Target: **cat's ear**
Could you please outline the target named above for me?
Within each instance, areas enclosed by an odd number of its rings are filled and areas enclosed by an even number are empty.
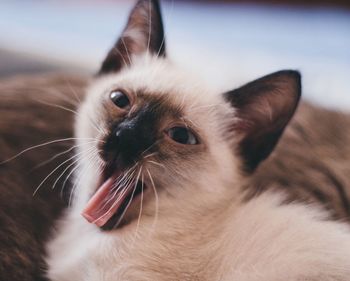
[[[277,72],[266,76],[245,85],[240,88],[224,94],[225,99],[235,108],[237,120],[234,121],[233,127],[234,133],[240,137],[238,145],[239,152],[244,161],[244,167],[246,171],[251,172],[256,168],[261,161],[268,157],[277,143],[286,126],[292,117],[297,107],[301,93],[301,78],[299,73],[295,71],[287,70]]]
[[[133,57],[143,53],[148,52],[156,56],[165,56],[165,39],[160,7],[158,0],[139,0],[131,11],[127,24],[125,27],[121,36],[109,52],[102,65],[99,74],[109,73],[119,71],[123,66],[130,65]]]

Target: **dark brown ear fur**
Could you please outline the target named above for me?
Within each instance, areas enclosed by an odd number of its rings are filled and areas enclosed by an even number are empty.
[[[165,56],[165,45],[164,32],[159,2],[156,0],[139,0],[131,12],[126,26],[121,36],[108,54],[104,61],[98,74],[102,74],[119,71],[124,66],[130,65],[132,57],[143,53],[147,51],[157,56]]]
[[[249,172],[253,171],[261,161],[268,157],[277,143],[286,126],[292,117],[297,107],[301,93],[301,78],[299,73],[295,71],[287,70],[274,73],[261,78],[247,84],[242,87],[224,94],[225,98],[236,110],[236,116],[238,117],[233,126],[233,131],[241,136],[239,144],[239,154],[243,157],[245,170]]]

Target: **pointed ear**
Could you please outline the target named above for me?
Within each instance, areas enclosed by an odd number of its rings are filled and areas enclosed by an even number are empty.
[[[297,107],[301,93],[301,78],[299,72],[286,70],[274,73],[249,83],[242,87],[224,94],[226,100],[235,108],[237,119],[233,125],[233,131],[241,137],[238,146],[239,152],[243,159],[245,165],[244,167],[246,171],[251,172],[256,168],[261,161],[268,157],[277,143],[286,126],[292,117]]]
[[[156,0],[139,0],[131,12],[126,26],[121,36],[110,51],[104,61],[98,74],[102,74],[119,71],[123,66],[130,65],[133,56],[147,52],[147,51],[157,56],[165,56],[165,47],[164,32],[159,2]]]

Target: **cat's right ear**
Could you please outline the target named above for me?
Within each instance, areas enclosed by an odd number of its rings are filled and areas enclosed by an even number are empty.
[[[245,171],[252,172],[273,150],[288,123],[294,114],[300,98],[301,92],[301,79],[300,75],[297,71],[287,70],[273,73],[249,83],[235,90],[225,93],[224,98],[234,107],[236,114],[236,118],[233,122],[231,129],[235,135],[239,137],[238,152],[243,159]]]
[[[121,36],[110,51],[103,62],[98,74],[104,74],[118,71],[124,67],[129,65],[132,63],[132,59],[136,56],[148,52],[158,57],[165,56],[165,44],[164,31],[160,7],[158,0],[139,0],[131,11],[127,24],[124,29]]]

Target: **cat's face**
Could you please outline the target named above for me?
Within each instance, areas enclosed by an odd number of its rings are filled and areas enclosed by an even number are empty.
[[[141,192],[143,183],[143,214],[154,215],[156,194],[159,198],[158,207],[171,198],[175,205],[177,201],[199,198],[204,194],[217,193],[222,194],[224,188],[234,179],[233,174],[237,174],[234,154],[228,132],[230,124],[223,121],[234,119],[234,110],[223,98],[187,76],[164,59],[144,57],[130,67],[117,74],[111,74],[101,78],[91,87],[84,105],[81,109],[77,127],[82,128],[77,136],[84,139],[93,138],[103,141],[96,143],[90,143],[82,150],[89,154],[94,146],[99,152],[100,167],[93,167],[90,172],[95,174],[94,178],[99,178],[98,184],[94,183],[89,189],[97,190],[102,183],[112,176],[116,181],[112,192],[120,187],[120,192],[130,187],[131,194],[135,188],[134,199],[125,215],[126,219],[137,218],[140,206]],[[117,199],[120,193],[116,191],[114,200],[112,195],[105,197],[112,201]],[[122,212],[125,208],[120,208],[117,212]]]
[[[140,0],[132,12],[127,25],[121,37],[108,55],[100,71],[100,75],[89,89],[86,100],[80,109],[76,127],[77,137],[80,138],[81,169],[85,182],[77,195],[85,205],[83,214],[87,220],[101,227],[119,227],[137,220],[139,216],[152,218],[159,213],[175,212],[188,208],[204,208],[212,201],[219,200],[232,194],[238,187],[241,175],[254,170],[260,161],[268,156],[295,110],[300,94],[299,74],[291,71],[279,72],[253,82],[241,88],[225,94],[217,93],[172,64],[165,56],[164,38],[159,6],[156,1]]]

